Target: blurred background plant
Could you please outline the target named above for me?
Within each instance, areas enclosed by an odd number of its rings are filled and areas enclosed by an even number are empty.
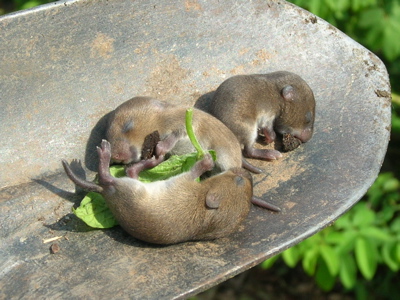
[[[290,273],[289,268],[298,268],[300,264],[305,273],[314,278],[318,286],[324,291],[340,288],[343,295],[348,294],[360,299],[400,299],[400,290],[398,286],[400,263],[400,97],[400,0],[288,0],[324,19],[379,56],[385,64],[389,73],[392,87],[392,132],[387,154],[381,173],[362,200],[333,224],[308,239],[276,256],[269,259],[260,265],[261,269],[271,269],[276,273],[284,276]],[[46,0],[0,0],[0,14],[28,8],[51,2]]]
[[[0,15],[19,10],[31,8],[39,5],[49,3],[55,1],[43,0],[0,0]]]

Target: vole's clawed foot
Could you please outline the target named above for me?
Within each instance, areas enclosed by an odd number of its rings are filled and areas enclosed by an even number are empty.
[[[158,142],[155,149],[155,153],[156,157],[163,156],[173,149],[176,144],[178,140],[178,137],[174,134],[170,134],[164,139]]]
[[[100,163],[107,163],[108,165],[110,164],[111,156],[111,147],[110,143],[106,140],[103,139],[101,143],[101,147],[97,147],[97,151],[100,159]]]
[[[279,151],[271,149],[258,149],[250,147],[245,147],[243,153],[244,156],[250,158],[261,159],[270,161],[275,160],[276,160],[282,157],[282,155]]]
[[[114,179],[111,175],[109,169],[110,162],[111,158],[111,147],[110,143],[106,140],[102,140],[101,145],[101,147],[97,147],[97,150],[99,158],[99,168],[98,172],[99,176],[99,181],[103,184],[108,184],[112,183]]]
[[[276,134],[272,127],[271,128],[265,127],[267,128],[261,128],[260,130],[262,134],[264,137],[265,143],[268,144],[272,143],[276,138]]]
[[[253,196],[251,200],[251,203],[260,207],[276,212],[280,212],[282,210],[279,207],[272,204],[268,202],[264,201],[263,200]]]
[[[191,172],[192,178],[195,179],[197,178],[207,171],[208,171],[212,170],[214,166],[214,162],[211,155],[209,154],[205,154],[203,159],[197,162],[196,163],[192,168],[190,172]]]
[[[212,170],[214,167],[214,162],[212,157],[211,154],[207,153],[208,154],[205,154],[203,158],[200,162],[200,163],[204,169],[204,172]]]
[[[156,158],[153,157],[149,159],[140,161],[127,167],[126,172],[127,176],[134,179],[138,179],[139,175],[140,172],[147,169],[150,169],[157,166],[159,164],[164,161],[164,156],[160,156]]]

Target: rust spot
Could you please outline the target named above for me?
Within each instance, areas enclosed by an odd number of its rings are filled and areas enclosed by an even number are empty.
[[[98,33],[96,37],[93,41],[91,45],[91,57],[94,58],[102,58],[106,59],[110,58],[113,52],[114,52],[114,48],[113,43],[114,43],[114,39],[102,33]]]
[[[202,10],[202,8],[200,4],[197,0],[188,0],[186,1],[185,2],[185,10],[188,11],[197,11]]]
[[[292,178],[299,176],[307,170],[307,166],[303,162],[304,158],[302,155],[298,156],[296,154],[296,159],[294,159],[295,155],[293,154],[294,152],[303,151],[299,148],[291,152],[283,153],[283,158],[273,162],[268,162],[257,160],[248,159],[252,164],[263,169],[268,170],[268,174],[258,174],[253,177],[255,182],[254,188],[254,192],[255,196],[259,196],[271,190],[279,187],[282,183],[286,182]],[[256,148],[272,149],[276,148],[274,143],[264,146],[256,143]],[[281,204],[277,203],[278,207]]]
[[[272,58],[272,55],[264,49],[260,49],[262,50],[259,50],[256,54],[259,59],[263,61],[266,61]]]
[[[240,66],[237,66],[234,68],[230,70],[230,73],[234,75],[238,74],[242,74],[245,73],[244,68],[244,66],[242,65],[238,65]]]
[[[187,78],[188,74],[188,71],[180,66],[178,59],[173,55],[166,55],[164,59],[155,67],[146,81],[147,85],[146,89],[149,93],[151,95],[155,97],[161,95],[165,97],[179,93],[183,87],[183,80]]]
[[[240,48],[239,55],[241,55],[241,56],[249,52],[250,48],[242,48],[241,50]]]

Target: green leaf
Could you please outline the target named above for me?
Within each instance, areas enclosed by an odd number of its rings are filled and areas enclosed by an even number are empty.
[[[93,228],[102,228],[100,229],[115,227],[118,223],[107,206],[104,199],[100,194],[93,192],[89,192],[84,198],[78,208],[72,209],[75,215],[85,222],[88,225]]]
[[[392,221],[390,225],[390,228],[392,232],[400,234],[400,217],[398,217]]]
[[[368,9],[360,13],[358,25],[363,28],[378,28],[376,29],[380,31],[383,29],[380,25],[382,24],[382,20],[384,19],[384,13],[383,9],[378,7],[373,7],[375,8]]]
[[[400,263],[400,242],[397,242],[394,252],[394,257],[395,257],[397,262]]]
[[[385,205],[377,214],[377,219],[379,220],[379,224],[384,224],[392,220],[395,213],[395,211],[391,206]]]
[[[333,287],[334,286],[336,277],[332,276],[326,264],[325,260],[319,260],[319,262],[317,270],[315,277],[317,283],[320,288],[325,291],[330,291]]]
[[[308,275],[312,276],[315,274],[317,263],[319,256],[319,252],[318,245],[314,243],[314,247],[306,251],[303,256],[302,265],[304,270]]]
[[[397,272],[400,268],[400,262],[397,258],[396,252],[399,245],[399,243],[395,242],[391,242],[393,243],[385,243],[382,247],[382,256],[383,260],[389,267],[393,272]]]
[[[43,1],[35,0],[30,0],[32,1],[28,1],[23,4],[20,8],[21,10],[30,8],[35,7],[39,5],[43,4]]]
[[[268,259],[261,263],[261,267],[264,269],[268,269],[273,266],[273,265],[275,262],[280,256],[281,255],[276,255]]]
[[[365,227],[360,229],[360,234],[364,236],[364,237],[368,237],[381,241],[386,242],[384,241],[389,241],[393,240],[393,238],[388,232],[384,230],[379,228],[380,227],[368,226],[370,227]]]
[[[370,241],[370,240],[363,237],[358,237],[355,244],[355,252],[356,260],[358,267],[362,274],[367,280],[371,280],[376,272],[377,266],[377,253],[375,244]]]
[[[300,258],[300,254],[296,246],[293,247],[286,250],[282,253],[282,257],[284,261],[288,266],[292,268],[295,267],[298,262]]]
[[[112,165],[114,166],[110,166],[110,168],[109,168],[111,176],[112,176],[117,178],[126,176],[125,167],[122,165]]]
[[[175,155],[172,156],[167,160],[161,163],[155,167],[151,169],[145,170],[139,173],[139,180],[145,183],[168,179],[169,178],[177,175],[190,169],[194,164],[197,160],[197,152],[179,156]]]
[[[384,192],[387,192],[398,191],[400,185],[399,181],[395,178],[391,178],[384,182],[382,188]],[[399,31],[400,33],[400,30]]]
[[[338,255],[347,255],[345,254],[353,250],[355,241],[359,234],[357,231],[352,230],[349,230],[341,232],[341,237],[342,238],[340,243],[336,245],[335,250]]]
[[[354,208],[353,222],[352,222],[354,226],[361,228],[370,225],[374,222],[376,217],[376,213],[367,207],[365,202],[359,202]]]
[[[341,256],[341,263],[339,275],[341,281],[344,286],[348,289],[350,289],[354,287],[357,281],[357,269],[355,261],[353,256],[349,255],[345,255]]]
[[[329,272],[333,277],[335,276],[339,273],[340,267],[340,262],[339,258],[337,254],[333,249],[333,248],[325,244],[321,245],[320,246],[320,252],[321,256],[325,262]]]
[[[353,211],[349,211],[343,215],[338,219],[335,222],[333,226],[338,229],[347,229],[352,227],[350,219],[351,213]],[[354,208],[353,209],[354,211]]]
[[[343,232],[335,231],[331,231],[325,235],[325,242],[336,245],[344,243],[343,242]]]

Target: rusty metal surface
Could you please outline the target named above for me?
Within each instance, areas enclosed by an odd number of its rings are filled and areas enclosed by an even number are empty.
[[[208,288],[249,268],[295,244],[328,225],[353,205],[366,191],[378,174],[388,143],[390,127],[390,89],[387,72],[381,61],[370,52],[324,21],[284,1],[168,1],[62,1],[0,18],[0,135],[2,139],[0,150],[0,298],[22,298],[26,296],[44,298],[123,298],[142,299],[183,298]],[[201,96],[212,91],[228,76],[245,73],[264,73],[278,70],[287,70],[300,74],[314,90],[317,105],[314,139],[274,163],[251,161],[265,170],[265,174],[255,176],[255,193],[284,208],[279,215],[254,207],[241,230],[230,237],[208,242],[193,242],[164,247],[155,247],[130,238],[119,228],[101,231],[89,230],[71,214],[71,206],[80,199],[74,192],[73,185],[62,172],[60,159],[84,159],[87,168],[93,170],[92,148],[101,133],[101,118],[120,103],[136,95],[148,95],[176,103],[192,104]],[[59,252],[50,255],[49,247],[54,242],[60,246]],[[42,242],[53,237],[63,237],[53,242]]]

